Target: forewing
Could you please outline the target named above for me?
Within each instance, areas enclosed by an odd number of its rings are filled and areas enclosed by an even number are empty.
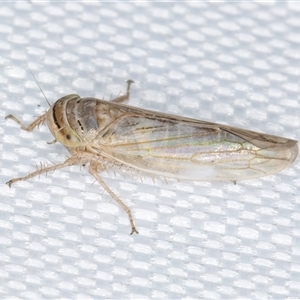
[[[285,138],[249,131],[228,126],[169,115],[118,104],[112,104],[112,111],[117,110],[116,117],[101,133],[96,140],[97,144],[101,145],[100,152],[105,156],[124,165],[153,174],[180,179],[195,180],[237,180],[260,177],[278,172],[295,160],[298,152],[297,142]]]

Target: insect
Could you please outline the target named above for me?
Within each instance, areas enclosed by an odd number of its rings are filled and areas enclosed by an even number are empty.
[[[82,98],[75,94],[64,96],[51,105],[47,112],[40,116],[27,126],[12,115],[5,117],[12,119],[20,125],[23,130],[31,131],[45,121],[54,138],[52,143],[59,142],[68,149],[70,156],[63,163],[42,167],[26,176],[13,179],[6,183],[10,186],[16,182],[29,179],[35,176],[69,166],[76,165],[87,165],[89,173],[97,180],[108,193],[124,210],[128,215],[131,227],[131,234],[138,233],[130,210],[123,202],[107,185],[100,176],[100,172],[112,167],[123,168],[144,172],[154,175],[185,180],[228,181],[256,178],[276,173],[284,169],[296,159],[298,152],[297,140],[246,130],[224,125],[142,109],[122,104],[129,98],[132,81],[127,80],[127,93],[110,101],[93,98]]]

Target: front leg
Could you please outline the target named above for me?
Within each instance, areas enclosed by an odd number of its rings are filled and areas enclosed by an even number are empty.
[[[31,131],[36,127],[40,125],[43,121],[45,121],[47,113],[44,113],[44,114],[40,116],[35,120],[27,126],[22,123],[21,121],[14,116],[10,114],[11,115],[6,116],[5,119],[11,119],[13,120],[20,125],[23,130],[31,132],[29,131]]]

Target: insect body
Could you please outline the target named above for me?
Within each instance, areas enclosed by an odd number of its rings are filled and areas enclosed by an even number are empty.
[[[47,112],[39,117],[28,126],[23,125],[17,118],[11,115],[5,117],[15,120],[25,131],[31,131],[37,126],[46,120],[55,142],[59,142],[67,148],[71,155],[65,162],[48,167],[41,168],[27,176],[13,179],[8,182],[9,187],[15,182],[28,179],[40,174],[76,164],[82,165],[87,163],[89,172],[120,205],[128,215],[132,229],[131,233],[137,233],[130,210],[106,184],[98,174],[112,165],[130,168],[155,175],[187,180],[214,180],[218,181],[250,179],[277,173],[289,165],[296,159],[298,152],[297,141],[281,137],[241,129],[224,125],[171,115],[133,107],[121,103],[129,99],[129,91],[132,81],[129,80],[126,94],[111,101],[107,101],[94,98],[81,98],[77,95],[73,94],[61,98],[52,105]]]

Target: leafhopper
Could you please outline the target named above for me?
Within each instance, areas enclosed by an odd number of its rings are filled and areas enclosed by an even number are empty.
[[[138,233],[130,210],[125,204],[108,186],[99,175],[100,172],[112,167],[123,168],[156,176],[171,177],[179,180],[206,181],[235,181],[256,178],[276,173],[287,167],[296,159],[298,152],[297,141],[286,138],[233,127],[134,107],[123,104],[129,99],[130,87],[133,81],[127,80],[127,93],[110,101],[90,97],[82,98],[75,94],[64,96],[51,105],[47,112],[40,116],[27,126],[12,115],[5,117],[12,119],[20,125],[23,130],[31,131],[45,121],[54,138],[53,143],[58,142],[69,150],[70,156],[64,162],[50,166],[41,167],[26,176],[13,179],[6,183],[10,186],[16,182],[29,179],[38,175],[73,165],[86,165],[89,172],[124,210],[128,215],[131,227],[131,234]]]

